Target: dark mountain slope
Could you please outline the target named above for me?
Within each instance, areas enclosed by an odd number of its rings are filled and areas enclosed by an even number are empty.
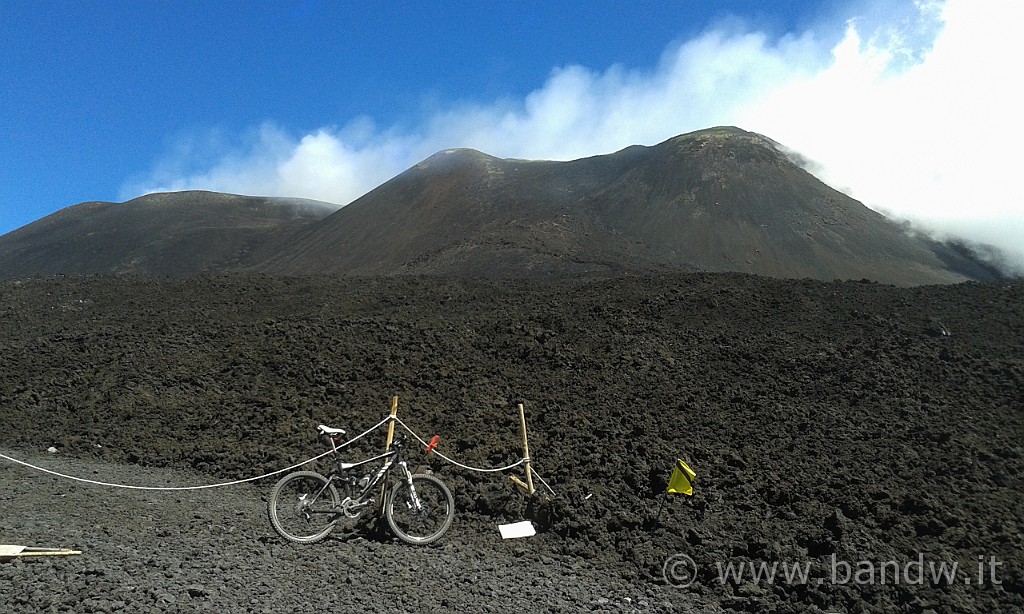
[[[970,272],[986,275],[968,255],[910,234],[896,224],[824,184],[792,162],[771,139],[734,128],[715,128],[681,136],[652,147],[633,146],[617,153],[566,162],[528,161],[495,158],[470,149],[440,152],[308,229],[299,240],[260,266],[265,271],[295,273],[311,270],[363,274],[420,273],[483,276],[568,276],[584,273],[616,273],[673,269],[746,272],[777,277],[864,278],[904,285],[964,281]]]
[[[566,162],[500,159],[466,148],[437,153],[331,215],[331,205],[311,201],[236,196],[206,192],[149,195],[123,204],[87,203],[68,208],[0,238],[0,277],[60,274],[105,274],[188,275],[196,273],[251,270],[274,274],[417,274],[493,278],[566,278],[693,270],[743,272],[775,277],[831,279],[867,279],[901,285],[944,283],[997,277],[967,250],[923,239],[821,182],[795,164],[778,144],[760,135],[725,126],[682,135],[652,147],[632,146],[616,153]]]
[[[470,149],[441,151],[402,174],[309,229],[292,246],[273,257],[261,268],[275,272],[300,273],[318,265],[325,272],[380,274],[419,272],[482,276],[540,276],[650,268],[650,262],[627,258],[629,246],[625,239],[609,237],[592,214],[579,208],[579,195],[590,193],[604,184],[604,166],[498,159]]]
[[[956,281],[963,278],[947,269],[970,257],[908,233],[905,229],[821,182],[795,164],[777,144],[762,136],[730,128],[719,128],[680,136],[647,150],[645,163],[630,166],[615,182],[586,201],[588,206],[598,213],[608,227],[649,245],[653,259],[715,271],[738,271],[778,277],[866,278],[900,284]]]
[[[105,274],[130,273],[176,276],[244,268],[266,257],[267,253],[300,229],[329,214],[335,206],[303,199],[250,197],[208,192],[191,191],[148,195],[124,203],[88,202],[64,209],[0,238],[0,277],[11,277],[62,274]]]

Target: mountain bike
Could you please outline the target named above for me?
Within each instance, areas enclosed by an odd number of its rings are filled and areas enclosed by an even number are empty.
[[[388,482],[394,483],[384,499],[384,515],[392,532],[403,542],[418,545],[430,544],[441,538],[450,528],[454,515],[454,499],[448,487],[436,476],[410,471],[405,456],[408,443],[405,435],[399,434],[385,453],[354,463],[341,462],[338,443],[345,431],[319,424],[317,431],[320,441],[333,448],[338,466],[327,475],[305,470],[290,473],[275,484],[270,493],[268,504],[269,519],[276,532],[288,541],[305,544],[314,543],[324,539],[342,521],[353,523],[367,511],[375,507]],[[380,467],[365,474],[359,469],[378,461],[384,461]],[[427,447],[428,454],[436,447],[438,439],[436,435]]]

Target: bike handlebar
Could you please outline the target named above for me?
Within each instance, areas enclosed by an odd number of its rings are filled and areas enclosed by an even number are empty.
[[[328,447],[337,446],[341,443],[340,439],[344,431],[332,429],[328,430],[321,424],[317,430],[317,441],[323,445]],[[398,433],[393,439],[389,447],[398,450],[405,449],[408,438],[404,433]],[[426,447],[425,454],[429,456],[437,447],[440,439],[440,435],[434,435]]]
[[[391,443],[391,447],[399,450],[404,448],[406,444],[407,439],[404,433],[400,433],[395,435]]]

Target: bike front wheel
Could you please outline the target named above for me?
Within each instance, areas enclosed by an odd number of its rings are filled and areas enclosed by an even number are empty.
[[[398,538],[409,544],[424,545],[437,541],[450,529],[454,516],[454,499],[446,485],[434,476],[415,473],[412,477],[412,490],[408,482],[402,481],[393,488],[385,507],[385,515],[391,529]]]
[[[297,543],[308,544],[322,540],[333,530],[340,516],[341,500],[336,488],[324,475],[310,471],[298,471],[285,476],[271,490],[268,502],[268,515],[273,528],[286,540]]]

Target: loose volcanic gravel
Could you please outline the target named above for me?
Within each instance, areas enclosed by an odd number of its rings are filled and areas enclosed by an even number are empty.
[[[466,471],[433,458],[427,462],[456,495],[456,521],[448,535],[431,547],[406,546],[372,521],[309,546],[290,545],[272,532],[264,502],[275,478],[202,491],[131,491],[69,481],[0,459],[0,543],[81,549],[83,555],[0,562],[4,612],[279,612],[306,606],[341,612],[499,611],[740,612],[1024,612],[1024,286],[1021,282],[897,288],[872,283],[778,280],[731,274],[677,274],[570,283],[455,281],[442,279],[216,276],[171,280],[118,277],[31,279],[0,281],[0,452],[51,469],[98,481],[155,486],[206,484],[267,474],[320,453],[314,429],[320,422],[358,433],[386,415],[393,394],[400,398],[399,416],[424,436],[441,434],[441,451],[475,467],[500,467],[520,458],[517,403],[526,406],[532,461],[558,495],[525,497],[502,475]],[[675,458],[683,458],[698,474],[694,496],[662,496]],[[497,524],[533,520],[536,537],[502,541]],[[377,432],[350,450],[352,459],[380,451],[384,434]],[[956,576],[919,578],[918,566],[958,563]],[[783,578],[782,569],[807,564],[808,577]],[[748,572],[775,568],[774,581]]]
[[[9,465],[0,465],[0,492],[6,507],[1,531],[6,542],[80,549],[81,556],[16,559],[0,566],[0,584],[7,612],[69,611],[74,612],[278,612],[309,608],[319,611],[366,612],[425,611],[493,612],[516,611],[562,612],[595,609],[631,611],[698,604],[695,597],[667,587],[638,585],[595,564],[553,551],[545,536],[527,541],[503,542],[494,523],[458,522],[440,544],[432,547],[410,547],[371,525],[354,532],[340,531],[317,545],[293,546],[271,533],[265,511],[266,485],[229,486],[222,489],[173,492],[125,490],[70,483],[57,477],[33,475]],[[217,478],[179,470],[144,468],[91,460],[20,454],[23,459],[52,469],[94,479],[149,486],[215,484]],[[701,607],[695,611],[720,611]]]

